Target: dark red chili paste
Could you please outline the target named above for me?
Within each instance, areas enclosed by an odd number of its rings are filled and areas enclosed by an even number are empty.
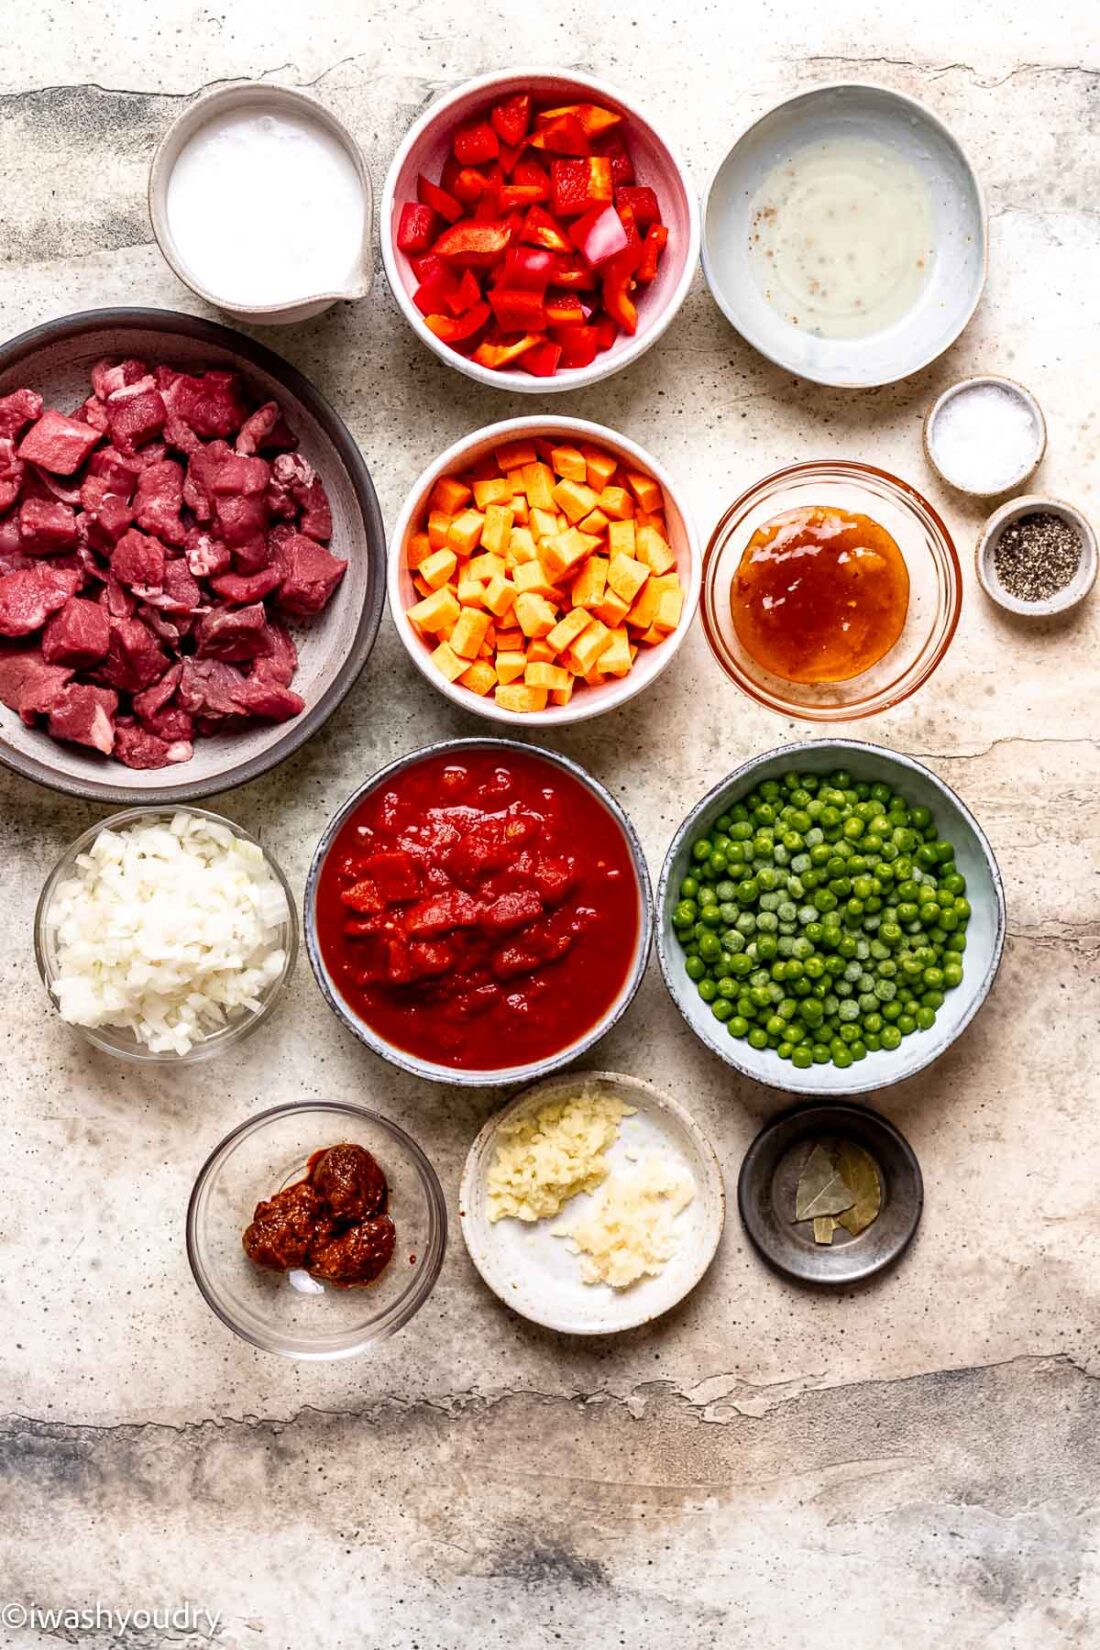
[[[389,1192],[384,1174],[372,1155],[357,1144],[341,1143],[310,1155],[305,1177],[258,1204],[243,1237],[244,1249],[255,1265],[278,1271],[301,1269],[340,1286],[362,1285],[374,1281],[390,1261],[395,1245],[395,1226],[386,1212]]]
[[[430,757],[399,774],[363,800],[340,828],[320,874],[316,907],[318,943],[330,976],[354,1014],[390,1043],[425,1060],[465,1069],[500,1069],[554,1055],[582,1037],[617,1000],[632,965],[640,927],[640,896],[628,842],[619,824],[598,799],[567,772],[538,756],[475,750],[458,757]]]

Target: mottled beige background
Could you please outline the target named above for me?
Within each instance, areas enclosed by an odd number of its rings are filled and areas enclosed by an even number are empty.
[[[435,1295],[414,1324],[371,1358],[300,1368],[247,1349],[211,1317],[191,1283],[182,1244],[185,1201],[200,1161],[230,1126],[262,1106],[304,1095],[362,1098],[397,1117],[424,1143],[453,1202],[466,1146],[496,1099],[413,1083],[370,1056],[330,1016],[303,963],[282,1013],[236,1056],[180,1076],[147,1076],[90,1056],[48,1015],[31,958],[30,920],[41,877],[94,811],[3,776],[3,1121],[0,1591],[25,1604],[147,1608],[191,1599],[223,1614],[216,1644],[260,1650],[536,1650],[555,1645],[953,1650],[1083,1650],[1100,1642],[1096,1532],[1100,1115],[1097,1111],[1099,598],[1067,624],[1029,627],[995,617],[977,589],[970,553],[982,514],[936,486],[920,455],[920,415],[935,392],[968,370],[1007,370],[1033,387],[1047,411],[1051,445],[1038,484],[1097,511],[1100,225],[1097,19],[1091,0],[755,4],[577,3],[196,0],[5,0],[0,58],[0,330],[5,336],[65,311],[126,301],[198,309],[159,259],[144,213],[145,172],[158,134],[188,96],[223,77],[260,76],[314,88],[357,132],[379,186],[401,132],[437,91],[470,74],[521,60],[585,67],[632,88],[683,145],[700,188],[736,130],[786,91],[842,76],[874,79],[924,98],[965,142],[989,189],[992,273],[979,316],[946,360],[903,386],[851,396],[801,385],[760,361],[733,335],[698,279],[677,324],[633,371],[557,406],[618,426],[657,452],[686,484],[705,531],[739,488],[784,461],[831,454],[876,460],[928,489],[956,531],[967,577],[964,617],[949,659],[916,702],[855,731],[929,760],[979,815],[999,854],[1009,897],[1010,939],[997,991],[972,1031],[931,1071],[878,1097],[921,1156],[928,1199],[918,1242],[900,1269],[857,1295],[825,1297],[780,1284],[750,1255],[734,1213],[706,1283],[667,1321],[607,1345],[560,1339],[516,1321],[479,1285],[456,1233]],[[390,522],[421,465],[459,434],[531,405],[469,384],[414,343],[379,274],[370,299],[269,339],[319,382],[361,441]],[[662,682],[632,707],[552,741],[609,782],[639,826],[654,870],[684,809],[732,765],[799,732],[734,695],[696,632]],[[386,619],[368,671],[320,738],[270,779],[221,799],[224,810],[267,838],[299,888],[325,817],[377,765],[438,735],[479,731],[412,673]],[[744,1083],[692,1040],[653,972],[600,1062],[655,1078],[691,1106],[716,1143],[731,1188],[746,1144],[782,1097]],[[114,1644],[107,1632],[0,1628],[2,1645]],[[121,1643],[199,1643],[151,1630]]]

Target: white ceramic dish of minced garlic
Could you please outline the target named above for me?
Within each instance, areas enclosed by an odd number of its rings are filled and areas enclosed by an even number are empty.
[[[611,1072],[573,1072],[551,1078],[525,1091],[486,1123],[469,1151],[460,1189],[460,1220],[468,1252],[486,1284],[513,1310],[532,1321],[562,1333],[608,1334],[639,1326],[670,1310],[700,1281],[715,1254],[724,1224],[724,1189],[717,1157],[705,1136],[686,1108],[642,1079]],[[607,1172],[592,1190],[578,1192],[542,1218],[490,1217],[501,1209],[500,1175],[492,1173],[502,1144],[515,1140],[514,1125],[582,1096],[619,1102],[606,1110],[625,1113],[604,1132],[616,1137],[600,1154]],[[565,1229],[598,1227],[609,1202],[639,1187],[639,1179],[668,1187],[669,1196],[659,1218],[670,1253],[657,1269],[624,1287],[585,1279],[607,1259],[596,1257],[561,1232]]]

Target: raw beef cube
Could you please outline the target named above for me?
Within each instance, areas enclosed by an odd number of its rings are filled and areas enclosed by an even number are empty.
[[[169,668],[159,680],[145,690],[135,693],[132,699],[133,710],[143,721],[161,711],[175,693],[180,683],[183,671],[182,659]]]
[[[277,569],[269,567],[254,574],[247,575],[234,572],[225,573],[211,578],[211,587],[215,593],[231,606],[238,606],[262,600],[279,586],[281,576]]]
[[[273,567],[274,551],[269,534],[259,533],[241,544],[232,546],[232,557],[233,571],[245,576],[251,576],[265,571]],[[276,581],[281,577],[276,570]]]
[[[82,575],[42,563],[28,569],[17,570],[0,577],[0,635],[11,637],[25,636],[40,628],[51,614],[61,608],[83,583]]]
[[[185,556],[189,570],[197,578],[211,577],[227,571],[231,565],[231,556],[228,547],[211,533],[198,528],[192,528],[188,531],[185,547]]]
[[[289,613],[306,616],[322,611],[346,571],[346,563],[337,559],[313,540],[300,534],[292,533],[277,546],[276,564],[283,580],[276,601]]]
[[[262,536],[267,524],[267,511],[264,495],[234,494],[216,496],[214,500],[215,522],[217,533],[231,549],[245,545],[258,535]]]
[[[152,603],[166,611],[182,614],[194,613],[202,604],[203,593],[200,586],[190,570],[185,559],[181,557],[174,557],[166,561],[163,596]]]
[[[80,494],[91,539],[100,548],[109,551],[123,535],[133,520],[132,509],[125,496],[113,490],[107,476],[88,475],[82,485]]]
[[[10,437],[0,437],[0,515],[9,509],[18,496],[25,474],[25,465],[16,455],[14,438]]]
[[[118,705],[118,695],[110,689],[72,682],[57,698],[49,713],[48,732],[56,738],[92,747],[107,755],[111,754],[115,741],[114,719]]]
[[[266,612],[261,601],[244,607],[215,609],[202,616],[196,631],[196,658],[215,658],[231,662],[250,660],[271,651],[272,645],[268,630]]]
[[[79,421],[83,421],[103,435],[107,435],[109,428],[109,421],[104,403],[97,397],[93,395],[85,400],[72,416]]]
[[[269,401],[261,406],[246,419],[239,432],[235,445],[236,453],[247,456],[255,454],[272,434],[280,418],[280,410],[277,402]]]
[[[298,529],[308,537],[327,540],[332,532],[331,514],[323,485],[313,468],[299,453],[286,453],[278,456],[273,462],[271,483],[268,492],[268,503],[271,513],[280,519],[291,519],[302,511]]]
[[[95,397],[105,401],[115,391],[138,382],[148,376],[149,370],[145,363],[135,358],[126,358],[119,360],[104,358],[94,363],[90,371],[90,377]]]
[[[177,703],[170,703],[160,709],[140,718],[142,726],[149,732],[170,743],[178,741],[189,741],[193,738],[194,725],[192,716]]]
[[[299,531],[306,536],[319,541],[328,541],[332,535],[332,521],[331,512],[323,484],[319,477],[315,477],[312,483],[300,498],[302,512],[298,523]]]
[[[0,437],[12,438],[18,435],[26,425],[40,417],[43,409],[42,397],[28,388],[22,388],[0,398]]]
[[[506,932],[541,917],[543,910],[543,902],[538,892],[530,889],[503,893],[480,913],[479,926],[491,932]]]
[[[212,491],[215,496],[229,496],[238,494],[249,496],[265,494],[271,474],[271,466],[263,458],[240,456],[235,454],[226,459],[213,474]]]
[[[193,753],[193,748],[189,740],[166,741],[128,718],[119,718],[115,732],[114,756],[131,769],[149,770],[189,761]]]
[[[131,528],[122,536],[111,557],[111,571],[115,579],[125,586],[157,591],[163,589],[166,563],[164,546],[156,539]]]
[[[216,440],[190,454],[183,490],[184,503],[190,508],[199,522],[209,522],[213,516],[213,505],[212,498],[214,478],[224,461],[231,456],[231,449],[223,440]]]
[[[268,624],[272,647],[271,653],[256,659],[252,665],[251,676],[271,684],[289,686],[296,672],[298,661],[296,647],[287,629],[276,620],[269,618]]]
[[[57,500],[46,501],[39,498],[31,497],[23,500],[19,510],[19,526],[24,549],[29,553],[46,555],[73,549],[79,541],[74,510],[68,505]]]
[[[132,617],[136,605],[134,599],[109,571],[99,599],[111,617]]]
[[[168,667],[169,661],[150,629],[137,618],[111,617],[108,657],[100,672],[103,679],[118,689],[132,692],[144,689],[160,678]]]
[[[478,923],[481,910],[479,902],[460,889],[454,888],[423,900],[412,907],[406,915],[407,933],[423,936],[444,933],[460,927],[472,927]]]
[[[274,721],[283,721],[297,716],[306,706],[302,697],[288,688],[254,675],[243,680],[236,692],[237,706],[242,715]]]
[[[203,444],[200,438],[182,419],[169,412],[164,429],[164,437],[169,447],[174,448],[189,456],[202,450]]]
[[[101,478],[107,483],[108,491],[118,494],[128,501],[132,499],[142,468],[140,461],[136,457],[121,453],[112,444],[98,449],[89,460],[87,477]]]
[[[215,659],[199,659],[187,657],[182,662],[182,672],[178,692],[180,704],[194,715],[203,717],[212,722],[241,715],[241,710],[236,695],[245,678],[235,666]]]
[[[0,703],[17,712],[28,725],[33,725],[36,716],[48,712],[72,677],[72,669],[46,663],[38,647],[28,647],[0,653]]]
[[[164,364],[158,364],[153,367],[153,376],[158,389],[164,394],[180,377],[181,373],[176,369]]]
[[[0,574],[33,565],[33,558],[26,555],[19,530],[17,513],[13,513],[5,519],[0,519]]]
[[[184,546],[188,531],[181,518],[183,495],[183,466],[175,460],[163,459],[145,468],[139,477],[134,505],[134,518],[141,529],[158,537],[165,545]]]
[[[106,403],[112,443],[124,453],[132,453],[140,446],[160,434],[164,427],[167,415],[163,398],[153,379],[149,376],[112,393]]]
[[[109,618],[103,607],[96,601],[74,596],[47,621],[42,638],[42,656],[47,663],[82,668],[95,664],[107,654],[109,639]]]
[[[191,623],[190,619],[171,616],[152,606],[147,601],[137,605],[136,616],[160,642],[166,645],[171,652],[177,655],[180,651],[181,643],[184,634],[188,633]]]
[[[56,474],[69,475],[75,472],[102,438],[100,433],[86,423],[69,418],[53,408],[46,410],[23,438],[18,449],[18,456]]]
[[[249,414],[239,375],[233,371],[213,370],[201,375],[180,374],[165,390],[165,398],[172,415],[180,418],[201,437],[227,437],[240,429]]]

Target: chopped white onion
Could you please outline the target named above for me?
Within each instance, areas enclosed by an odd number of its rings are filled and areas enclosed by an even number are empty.
[[[166,823],[135,824],[122,831],[102,830],[88,851],[77,856],[74,875],[56,887],[47,915],[56,945],[57,977],[51,986],[63,1020],[85,1026],[127,1028],[153,1052],[182,1054],[230,1021],[260,1008],[264,994],[286,965],[281,933],[290,915],[284,890],[258,845],[235,836],[227,826],[180,812]]]

